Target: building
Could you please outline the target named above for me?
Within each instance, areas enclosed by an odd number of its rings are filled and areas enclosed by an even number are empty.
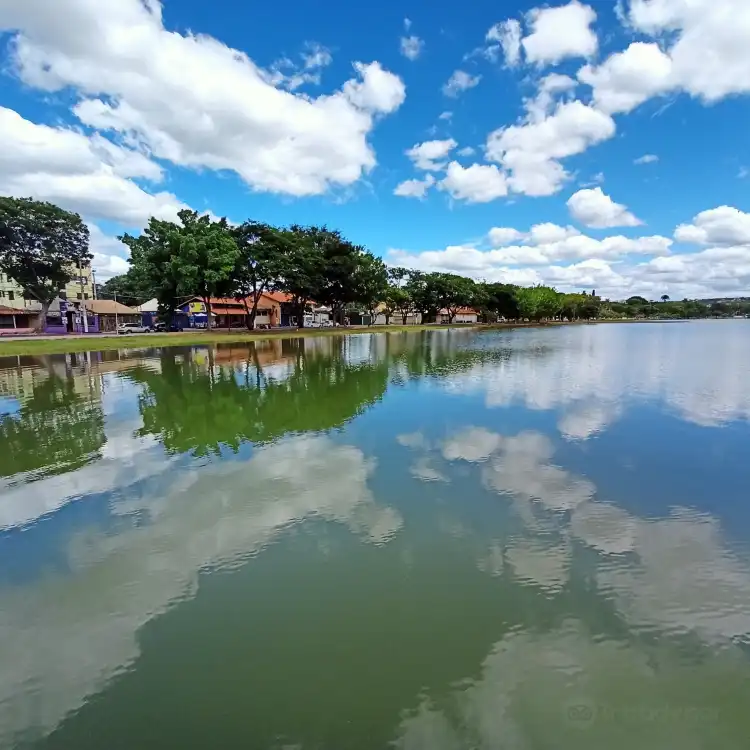
[[[250,300],[231,298],[209,298],[212,318],[211,323],[212,328],[243,328],[248,326],[248,311],[252,306]],[[262,293],[257,308],[255,323],[255,328],[271,328],[278,327],[281,323],[281,304],[270,294]],[[200,297],[191,297],[178,307],[188,324],[183,327],[193,327],[200,328],[207,327],[207,313],[206,306]]]
[[[92,300],[86,303],[87,312],[92,313],[98,317],[99,332],[113,332],[117,330],[118,326],[124,323],[141,323],[141,314],[138,309],[131,308],[113,300],[98,300]]]
[[[453,319],[452,323],[457,324],[461,323],[468,324],[477,324],[479,317],[477,311],[467,307],[463,307],[458,309]],[[440,323],[446,324],[450,322],[450,315],[448,309],[442,309],[437,316],[437,322]]]
[[[60,291],[63,298],[72,301],[86,301],[94,298],[93,274],[89,264],[79,270],[75,269],[75,277]],[[0,273],[0,304],[19,309],[39,309],[39,303],[35,301],[25,300],[23,296],[23,290],[14,280],[9,279],[5,273]]]
[[[26,334],[34,332],[34,320],[36,316],[33,310],[26,310],[0,305],[0,336]]]
[[[16,282],[8,278],[6,274],[0,272],[0,305],[6,306],[11,308],[22,309],[26,308],[25,300],[23,298],[23,294],[21,289]]]

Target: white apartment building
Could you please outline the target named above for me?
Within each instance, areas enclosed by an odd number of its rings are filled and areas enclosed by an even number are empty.
[[[74,302],[82,300],[94,299],[93,275],[90,265],[76,270],[75,276],[66,286],[64,290],[67,299]],[[0,306],[21,309],[36,309],[40,306],[34,301],[24,300],[21,287],[4,273],[0,272]]]

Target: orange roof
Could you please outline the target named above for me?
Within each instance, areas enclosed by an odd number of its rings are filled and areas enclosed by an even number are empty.
[[[475,309],[467,307],[462,307],[456,309],[456,314],[474,314],[478,315],[479,313]],[[450,313],[445,307],[440,312],[440,314],[444,314],[446,315]]]
[[[233,307],[240,306],[244,307],[244,299],[251,301],[252,295],[250,295],[246,298],[236,298],[232,297],[218,298],[209,298],[210,303],[212,306],[226,306]],[[288,295],[284,295],[281,293],[275,293],[263,292],[260,296],[269,298],[276,302],[287,301]],[[202,301],[201,297],[192,297],[189,301],[195,300]],[[284,297],[284,299],[278,299],[279,296]]]
[[[269,298],[278,303],[283,303],[291,301],[292,297],[286,293],[274,291],[275,292],[264,292],[263,296],[269,297]]]

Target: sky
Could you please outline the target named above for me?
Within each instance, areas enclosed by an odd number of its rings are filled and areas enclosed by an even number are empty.
[[[238,222],[249,219],[277,224],[326,224],[395,265],[465,274],[481,280],[527,284],[548,283],[564,291],[591,290],[615,300],[638,294],[654,299],[750,295],[750,2],[743,0],[597,0],[544,4],[525,2],[382,2],[377,7],[337,0],[295,0],[267,6],[233,0],[0,0],[0,193],[48,200],[81,214],[90,226],[94,269],[102,280],[127,270],[127,249],[116,239],[123,231],[138,234],[152,216],[173,220],[185,206]]]

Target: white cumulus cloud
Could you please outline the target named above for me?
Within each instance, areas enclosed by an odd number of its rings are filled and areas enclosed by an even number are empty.
[[[579,79],[593,87],[595,105],[608,112],[628,112],[651,97],[673,92],[683,92],[710,103],[733,94],[750,93],[750,46],[746,43],[750,36],[750,4],[738,0],[631,0],[626,18],[627,22],[635,31],[656,38],[658,42],[634,42],[625,50],[612,55],[597,67],[586,66],[579,73]]]
[[[53,202],[67,209],[80,213],[87,218],[117,221],[129,227],[141,227],[152,215],[162,219],[175,220],[178,211],[188,207],[169,192],[148,193],[131,179],[137,177],[154,181],[161,180],[161,167],[139,151],[120,147],[98,135],[90,137],[71,129],[34,124],[9,108],[0,108],[0,191],[6,194],[28,196]]]
[[[577,100],[559,104],[553,113],[535,122],[499,128],[489,134],[486,144],[487,159],[498,162],[509,172],[508,184],[512,191],[532,196],[543,196],[555,194],[570,177],[559,160],[584,152],[591,146],[611,138],[616,130],[615,123],[610,116]]]
[[[333,187],[351,185],[375,166],[376,158],[368,140],[377,117],[393,112],[405,99],[405,86],[399,77],[383,69],[378,62],[354,64],[354,77],[333,93],[316,97],[298,95],[273,85],[274,72],[261,69],[245,54],[205,35],[182,34],[165,28],[159,0],[145,4],[139,0],[58,0],[52,13],[47,0],[29,0],[23,4],[5,3],[0,4],[0,28],[17,33],[13,43],[14,63],[23,81],[33,87],[52,92],[70,88],[82,97],[74,112],[88,126],[122,133],[132,141],[144,144],[156,157],[184,167],[235,171],[252,189],[301,196],[321,193]]]
[[[607,228],[623,226],[637,226],[643,223],[623,205],[615,202],[598,187],[587,189],[583,189],[573,194],[567,202],[568,207],[572,217],[586,226],[594,228]]]
[[[557,7],[535,8],[528,13],[528,22],[532,32],[521,40],[527,63],[554,64],[571,57],[590,57],[595,54],[598,48],[597,36],[591,27],[596,19],[596,12],[590,7],[574,0],[566,5]]]
[[[497,166],[474,164],[465,168],[456,161],[451,161],[447,168],[446,175],[439,183],[440,188],[448,192],[452,198],[470,203],[481,203],[488,202],[507,195],[508,189],[505,177]]]
[[[451,138],[443,140],[433,140],[414,145],[413,147],[406,151],[406,155],[411,159],[417,169],[426,170],[439,170],[445,167],[445,160],[453,149],[458,145],[456,141]]]
[[[394,195],[402,197],[408,197],[421,199],[425,197],[428,191],[435,183],[435,179],[432,174],[428,173],[422,180],[418,179],[412,179],[406,180],[398,184],[394,190]]]
[[[699,244],[726,245],[750,245],[750,214],[729,206],[722,206],[704,211],[695,216],[691,224],[682,224],[675,229],[675,239],[680,242]]]

